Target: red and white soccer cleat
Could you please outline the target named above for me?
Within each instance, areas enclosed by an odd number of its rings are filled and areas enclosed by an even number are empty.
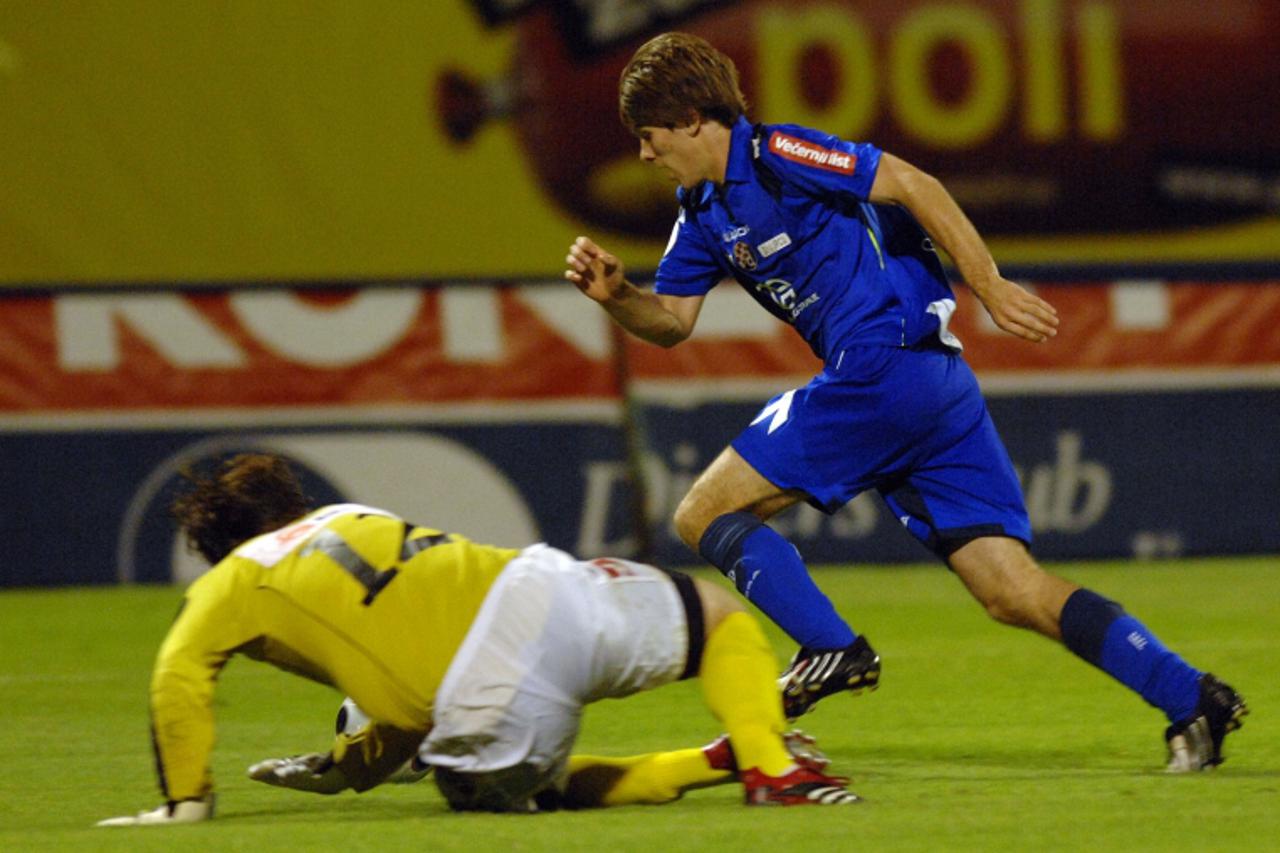
[[[793,770],[779,777],[771,777],[754,768],[742,772],[740,777],[745,789],[745,801],[747,805],[779,805],[783,806],[804,805],[819,805],[826,806],[855,804],[862,801],[856,794],[846,788],[847,779],[829,776],[805,767],[797,765]]]

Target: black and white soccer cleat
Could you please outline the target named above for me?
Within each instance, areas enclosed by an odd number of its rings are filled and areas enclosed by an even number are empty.
[[[838,692],[847,691],[856,695],[865,690],[875,690],[878,686],[881,670],[880,659],[864,636],[859,636],[854,643],[844,649],[826,650],[811,650],[804,648],[798,650],[786,670],[779,679],[785,714],[788,719],[794,719],[808,712],[818,700]]]
[[[1200,694],[1196,711],[1193,716],[1168,727],[1165,736],[1168,752],[1167,772],[1174,773],[1195,772],[1212,768],[1223,762],[1222,747],[1226,734],[1242,727],[1242,717],[1249,713],[1244,700],[1233,688],[1207,673],[1201,676],[1199,684]]]

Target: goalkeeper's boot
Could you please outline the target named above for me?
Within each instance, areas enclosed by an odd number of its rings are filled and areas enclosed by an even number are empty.
[[[849,691],[856,695],[865,690],[875,690],[878,686],[881,670],[879,657],[869,644],[865,636],[859,636],[849,647],[832,650],[811,650],[803,647],[796,652],[787,669],[779,679],[785,715],[788,719],[794,719],[809,711],[818,700],[837,692]]]
[[[1248,712],[1244,699],[1234,690],[1211,674],[1206,673],[1201,676],[1199,683],[1199,701],[1194,715],[1167,728],[1165,735],[1169,758],[1166,772],[1175,773],[1194,772],[1212,768],[1223,762],[1222,744],[1226,734],[1241,727],[1243,718]]]
[[[849,782],[846,778],[829,776],[809,768],[797,764],[792,770],[778,777],[771,777],[754,768],[742,772],[740,777],[745,789],[745,801],[747,805],[847,805],[861,802],[860,798],[844,786]]]
[[[792,730],[783,734],[784,745],[794,761],[798,766],[821,773],[830,765],[830,760],[817,745],[816,740],[800,730]],[[736,773],[739,769],[729,736],[725,733],[702,749],[711,769],[732,771]]]

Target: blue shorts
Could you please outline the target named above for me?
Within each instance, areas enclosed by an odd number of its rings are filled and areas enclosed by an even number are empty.
[[[1020,486],[1007,453],[995,429],[973,373],[961,357],[937,346],[913,348],[863,347],[846,350],[838,368],[829,367],[805,386],[774,398],[731,445],[759,473],[781,489],[802,491],[813,505],[830,514],[868,488],[877,488],[894,515],[927,547],[944,558],[974,537],[1004,535],[1031,544],[1031,529]]]

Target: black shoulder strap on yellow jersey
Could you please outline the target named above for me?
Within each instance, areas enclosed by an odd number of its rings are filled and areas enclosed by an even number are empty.
[[[445,533],[431,533],[415,538],[411,538],[413,531],[419,527],[406,521],[404,525],[403,542],[399,558],[403,563],[419,553],[451,539],[451,534]]]

